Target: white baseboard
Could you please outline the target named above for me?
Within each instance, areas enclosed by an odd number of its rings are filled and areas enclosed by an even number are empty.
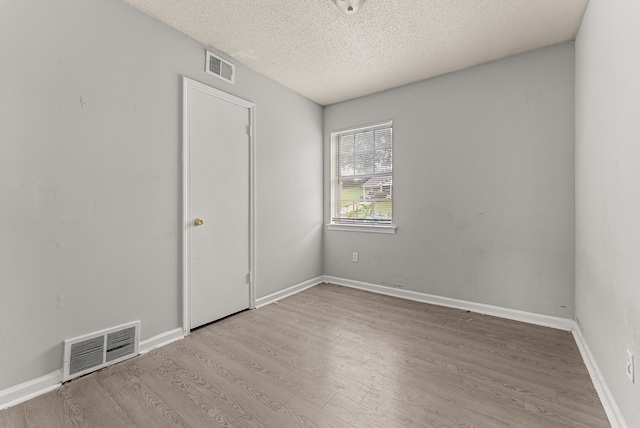
[[[139,353],[142,354],[146,353],[150,351],[169,344],[173,342],[185,338],[185,331],[181,328],[176,328],[176,329],[165,332],[145,340],[140,341],[139,348]]]
[[[40,377],[0,391],[0,411],[19,404],[55,389],[61,386],[63,377],[62,370],[56,370],[56,371]]]
[[[612,428],[627,428],[627,425],[621,412],[615,401],[611,392],[584,337],[582,330],[579,324],[575,322],[572,332],[577,345],[581,354],[583,360],[608,418]]]
[[[256,303],[255,307],[259,308],[283,299],[290,296],[298,293],[314,286],[325,281],[323,275],[315,278],[311,279],[277,292],[268,295],[260,298],[256,299]]]
[[[63,379],[63,373],[61,369],[40,377],[0,391],[0,411],[14,406],[51,391],[61,386]],[[144,341],[140,341],[139,348],[139,353],[142,354],[180,339],[184,338],[184,331],[179,328],[158,335]]]
[[[472,311],[478,313],[553,328],[568,331],[573,330],[573,321],[569,319],[538,314],[512,309],[433,295],[414,291],[395,288],[330,276],[325,276],[323,282],[354,288],[404,299],[459,309]]]
[[[538,314],[500,307],[455,299],[407,290],[387,287],[369,283],[328,276],[324,276],[324,282],[363,290],[395,297],[459,309],[466,310],[499,317],[568,331],[572,332],[586,367],[589,373],[612,428],[628,428],[623,417],[585,340],[580,326],[574,320]]]
[[[62,385],[63,375],[62,370],[58,370],[49,374],[0,391],[0,410],[6,409],[53,390]],[[144,354],[150,351],[184,338],[186,334],[182,328],[177,328],[139,342],[139,354]],[[320,283],[324,280],[322,276],[320,276],[256,300],[256,307],[260,307],[300,292]]]
[[[330,276],[320,276],[263,297],[256,300],[256,308],[262,307],[300,292],[324,282],[410,300],[470,311],[563,330],[572,331],[576,342],[612,428],[628,428],[624,419],[585,340],[579,324],[572,320],[461,300],[444,297],[408,290],[392,288],[369,283]],[[46,375],[0,391],[0,410],[6,409],[53,390],[61,386],[63,375],[61,369]],[[183,329],[177,328],[139,342],[139,353],[143,354],[186,337]]]

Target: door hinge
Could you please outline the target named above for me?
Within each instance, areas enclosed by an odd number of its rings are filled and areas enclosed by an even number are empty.
[[[251,127],[252,126],[248,125],[246,127],[246,132],[248,136],[251,136]]]
[[[250,273],[249,271],[246,275],[246,283],[249,284],[251,283],[252,279],[251,271]]]

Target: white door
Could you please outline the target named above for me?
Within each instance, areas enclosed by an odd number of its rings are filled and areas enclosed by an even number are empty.
[[[187,230],[190,258],[187,285],[190,281],[190,302],[190,318],[188,328],[194,328],[240,311],[250,306],[249,272],[250,272],[250,136],[251,110],[247,102],[185,78],[185,120],[188,163],[187,192]]]

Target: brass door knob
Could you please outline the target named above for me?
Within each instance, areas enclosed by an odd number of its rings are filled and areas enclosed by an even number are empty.
[[[197,226],[199,226],[203,224],[204,223],[202,219],[198,218],[197,217],[194,221],[194,225]]]

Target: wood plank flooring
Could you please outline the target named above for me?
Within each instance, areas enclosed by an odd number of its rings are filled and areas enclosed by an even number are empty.
[[[52,392],[0,412],[0,427],[7,427],[319,427],[331,428],[388,427],[610,427],[571,333],[464,311],[412,302],[325,283],[258,310],[247,311],[193,331],[188,338],[73,381]]]

